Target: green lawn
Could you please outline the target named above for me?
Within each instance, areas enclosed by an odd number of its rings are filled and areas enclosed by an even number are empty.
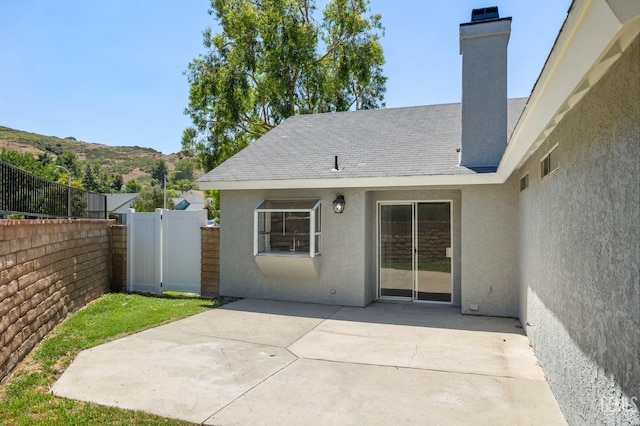
[[[221,302],[176,294],[159,297],[116,293],[105,295],[69,317],[59,325],[38,345],[4,385],[0,387],[0,424],[5,425],[183,425],[190,424],[143,413],[112,408],[55,397],[48,390],[80,351],[157,325],[179,319],[219,306]]]

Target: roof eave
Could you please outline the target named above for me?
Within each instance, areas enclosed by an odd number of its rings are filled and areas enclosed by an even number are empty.
[[[630,7],[628,3],[612,0],[575,0],[571,5],[568,15],[530,96],[524,111],[513,132],[497,172],[502,182],[506,181],[548,137],[566,114],[576,105],[618,59],[640,31],[640,8]]]
[[[500,183],[498,173],[469,173],[467,174],[444,175],[405,176],[383,177],[336,178],[332,179],[303,179],[269,180],[233,181],[198,181],[197,183],[200,189],[207,190],[217,189],[222,190],[280,189],[318,188],[316,189],[329,188],[333,189],[340,188],[367,188],[400,187],[441,186],[450,186]]]

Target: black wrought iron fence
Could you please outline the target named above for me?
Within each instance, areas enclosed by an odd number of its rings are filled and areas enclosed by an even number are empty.
[[[0,216],[5,217],[9,215],[21,215],[29,218],[64,217],[106,219],[106,196],[53,182],[24,171],[10,164],[0,161]]]

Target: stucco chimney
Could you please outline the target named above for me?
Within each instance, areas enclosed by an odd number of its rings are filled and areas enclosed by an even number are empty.
[[[462,120],[461,165],[472,168],[485,168],[489,171],[497,168],[507,144],[507,49],[511,28],[511,18],[500,18],[497,6],[473,10],[471,22],[460,24],[460,53],[462,57]]]

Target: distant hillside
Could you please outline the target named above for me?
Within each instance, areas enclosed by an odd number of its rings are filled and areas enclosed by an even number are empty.
[[[74,151],[81,160],[97,161],[113,173],[121,174],[126,181],[133,178],[145,180],[149,175],[153,162],[163,157],[172,171],[176,162],[183,158],[181,154],[163,155],[154,149],[135,146],[131,147],[125,146],[110,146],[76,140],[72,137],[61,138],[54,136],[48,136],[22,131],[0,126],[0,149],[5,148],[24,153],[31,153],[35,156],[46,153],[54,159],[61,153],[65,151]]]

